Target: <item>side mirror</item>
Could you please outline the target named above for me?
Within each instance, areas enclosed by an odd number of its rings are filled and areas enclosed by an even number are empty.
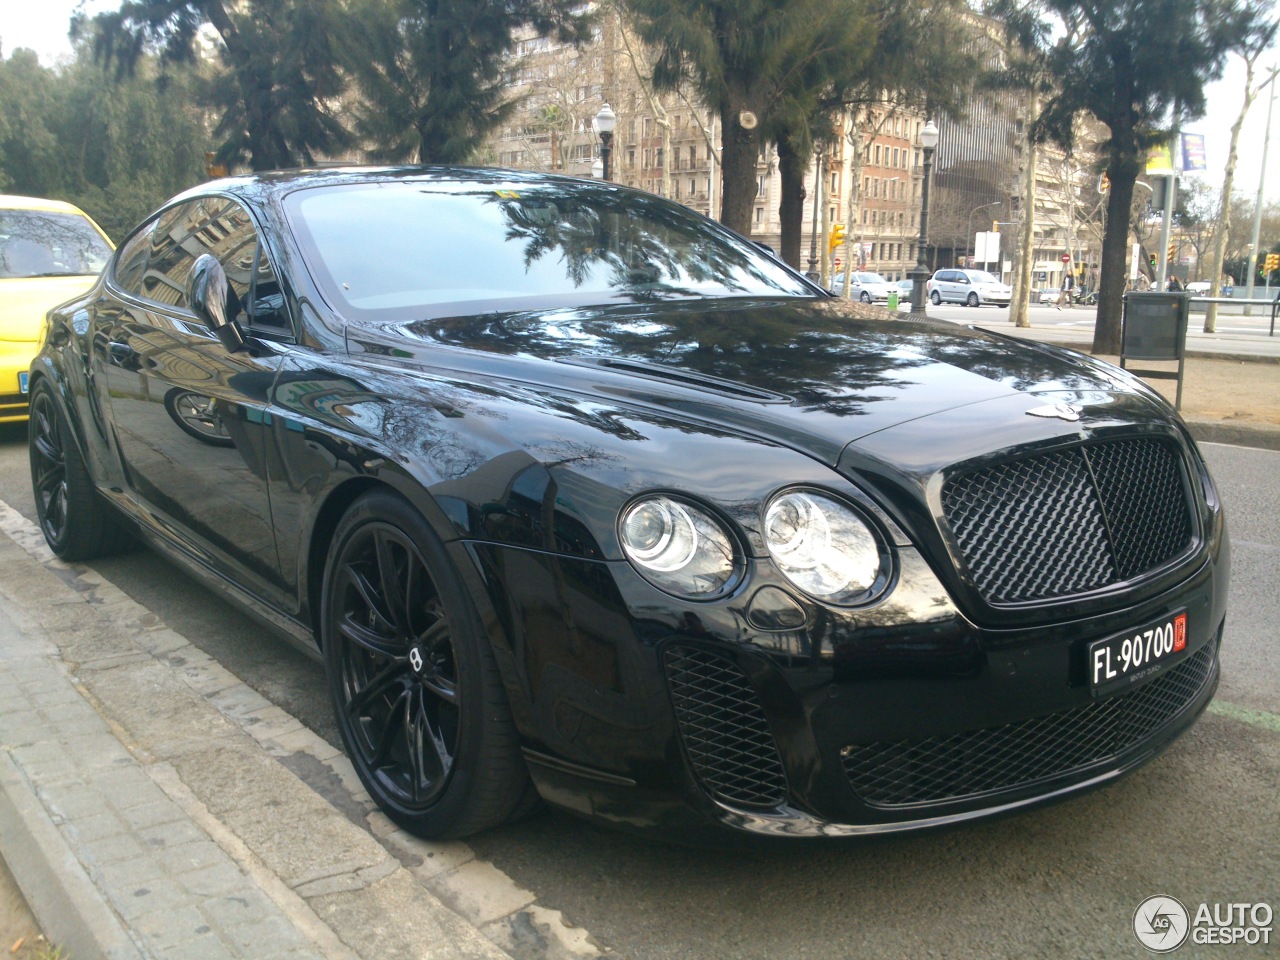
[[[190,309],[217,337],[228,352],[234,353],[246,349],[246,340],[238,323],[227,313],[228,285],[224,269],[217,259],[210,254],[204,254],[197,258],[192,267],[188,292]]]

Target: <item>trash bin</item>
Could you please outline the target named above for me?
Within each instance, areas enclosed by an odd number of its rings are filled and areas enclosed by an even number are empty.
[[[890,310],[897,310],[899,305],[899,294],[897,290],[893,289],[888,293],[887,302],[887,308]]]
[[[1125,293],[1123,304],[1120,367],[1130,369],[1126,362],[1132,360],[1158,360],[1177,361],[1177,371],[1141,370],[1132,371],[1143,377],[1173,379],[1177,381],[1176,407],[1180,409],[1185,356],[1185,346],[1191,296],[1181,292],[1162,292],[1150,291]]]

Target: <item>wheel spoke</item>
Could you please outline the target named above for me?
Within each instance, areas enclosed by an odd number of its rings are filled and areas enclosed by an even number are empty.
[[[387,607],[385,597],[370,580],[358,564],[350,562],[345,568],[345,573],[348,579],[358,592],[366,607],[378,617],[382,622],[394,628],[395,624],[392,614]]]
[[[413,754],[414,774],[418,782],[429,778],[437,784],[441,783],[451,770],[453,761],[452,751],[443,734],[438,719],[433,719],[426,696],[418,696],[413,717],[413,734],[411,740],[415,747]]]
[[[367,681],[363,687],[351,697],[344,708],[352,719],[357,719],[365,714],[365,708],[379,697],[393,690],[403,678],[403,667],[397,663],[390,663]]]
[[[410,691],[405,689],[392,705],[379,733],[372,755],[367,758],[370,768],[377,769],[386,766],[397,736],[403,729],[403,723],[397,723],[397,715],[403,716],[410,698]]]
[[[375,541],[378,573],[381,586],[381,595],[384,599],[387,611],[398,630],[404,630],[407,610],[407,594],[409,571],[413,567],[412,555],[401,541],[385,530],[378,530],[375,534]],[[406,554],[405,571],[397,570],[396,555],[397,549]]]
[[[375,656],[401,664],[406,661],[408,653],[405,642],[393,636],[383,635],[362,623],[356,621],[349,613],[338,625],[342,635],[352,642]]]
[[[43,494],[49,494],[63,482],[63,467],[59,464],[53,464],[43,471],[35,480],[35,488]]]
[[[38,454],[51,464],[61,468],[63,461],[62,452],[59,446],[50,441],[43,429],[35,438],[34,445]]]

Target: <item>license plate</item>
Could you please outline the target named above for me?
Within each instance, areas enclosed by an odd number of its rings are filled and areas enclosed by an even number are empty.
[[[18,374],[20,394],[28,394],[29,372],[23,371]]]
[[[1183,611],[1172,616],[1091,644],[1088,649],[1088,668],[1093,696],[1106,694],[1141,683],[1152,678],[1173,663],[1181,659],[1187,648],[1187,616]]]

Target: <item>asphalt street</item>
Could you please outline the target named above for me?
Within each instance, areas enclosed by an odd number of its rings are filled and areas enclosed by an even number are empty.
[[[999,957],[1148,957],[1131,932],[1134,911],[1147,896],[1168,893],[1188,905],[1265,902],[1280,910],[1280,671],[1275,654],[1276,623],[1280,621],[1280,483],[1280,452],[1208,444],[1204,446],[1227,505],[1234,548],[1232,596],[1224,647],[1222,684],[1210,712],[1161,758],[1117,785],[1058,806],[944,833],[849,844],[799,844],[731,852],[683,849],[608,831],[551,811],[469,841],[476,853],[587,933],[612,956],[649,960],[668,958]],[[147,549],[93,564],[99,573],[328,742],[337,743],[320,667],[277,640]],[[0,498],[27,517],[34,517],[22,430],[0,431]],[[1185,945],[1176,956],[1225,958],[1276,955],[1275,938],[1269,947]]]

